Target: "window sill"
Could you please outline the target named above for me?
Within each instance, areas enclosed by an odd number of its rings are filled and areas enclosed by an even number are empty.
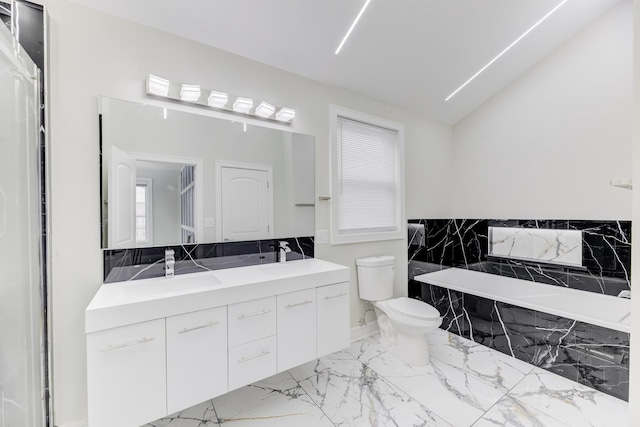
[[[395,231],[391,232],[371,233],[356,234],[336,235],[338,233],[333,233],[331,239],[331,245],[337,245],[361,243],[396,240],[404,239],[404,232],[400,231]]]

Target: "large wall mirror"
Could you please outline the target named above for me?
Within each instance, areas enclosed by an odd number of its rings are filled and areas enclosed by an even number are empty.
[[[231,241],[242,241],[315,235],[314,137],[187,112],[109,98],[99,97],[101,141],[101,172],[102,247],[111,249]]]

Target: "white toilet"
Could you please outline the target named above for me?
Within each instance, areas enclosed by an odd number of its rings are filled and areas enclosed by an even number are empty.
[[[426,303],[418,300],[405,297],[393,298],[393,287],[395,256],[377,256],[356,260],[359,294],[361,299],[371,301],[375,309],[381,334],[380,343],[389,351],[403,361],[413,366],[421,366],[429,364],[429,352],[425,334],[436,329],[442,324],[442,319],[437,309]]]

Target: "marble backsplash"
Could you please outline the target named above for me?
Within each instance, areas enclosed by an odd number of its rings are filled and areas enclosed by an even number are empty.
[[[103,265],[104,283],[108,283],[164,276],[164,251],[172,248],[175,252],[175,274],[184,274],[276,262],[277,258],[277,245],[279,241],[288,241],[291,252],[287,254],[287,260],[294,260],[314,257],[314,242],[313,237],[299,237],[293,238],[263,240],[175,246],[111,250],[107,249],[103,251]]]
[[[617,296],[621,290],[630,290],[631,240],[631,221],[545,220],[444,219],[443,219],[409,220],[409,244],[408,248],[409,270],[409,277],[449,267],[458,267],[543,283]],[[554,265],[542,260],[537,261],[494,257],[489,254],[489,227],[505,227],[523,229],[572,230],[578,231],[582,233],[581,265]]]

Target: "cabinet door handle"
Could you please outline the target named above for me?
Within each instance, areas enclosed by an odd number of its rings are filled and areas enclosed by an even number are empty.
[[[215,326],[220,324],[220,322],[210,322],[210,323],[203,325],[198,326],[190,328],[185,328],[178,332],[178,334],[188,333],[189,332],[201,329],[210,327]]]
[[[237,319],[240,320],[244,319],[261,315],[270,313],[271,311],[270,309],[266,309],[255,313],[247,314],[243,314],[238,316]]]
[[[244,357],[238,360],[238,363],[242,363],[261,357],[265,356],[271,353],[270,351],[262,351],[262,352],[256,355],[248,357]]]
[[[146,337],[139,340],[122,344],[114,345],[110,345],[106,347],[99,349],[99,352],[105,352],[122,348],[129,347],[141,344],[152,341],[156,338],[146,338]]]
[[[331,296],[327,296],[323,299],[328,300],[340,297],[345,296],[348,294],[346,293],[339,293],[341,294]]]
[[[305,301],[298,303],[286,305],[285,308],[286,309],[313,303],[313,301],[305,300]]]

